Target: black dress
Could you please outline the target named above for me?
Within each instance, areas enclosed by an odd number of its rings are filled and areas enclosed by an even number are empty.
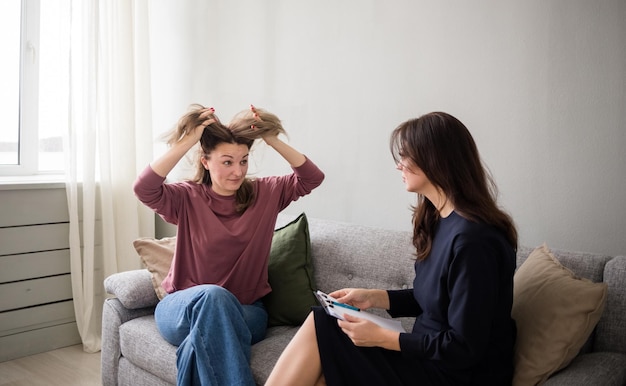
[[[416,320],[411,333],[400,333],[400,352],[374,347],[356,347],[338,326],[335,318],[326,315],[322,308],[314,308],[316,332],[323,371],[328,386],[342,385],[510,385],[513,374],[513,353],[516,331],[511,315],[513,296],[513,276],[515,269],[515,251],[500,232],[489,226],[469,221],[454,213],[440,220],[436,228],[431,252],[427,259],[415,263],[414,289],[388,291],[391,306],[389,312],[392,317],[415,316]]]

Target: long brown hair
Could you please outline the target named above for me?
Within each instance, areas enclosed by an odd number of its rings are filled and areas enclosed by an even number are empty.
[[[433,112],[414,119],[409,120],[399,125],[391,134],[390,147],[394,160],[398,163],[401,158],[409,159],[413,164],[420,168],[431,182],[445,193],[447,198],[453,205],[456,213],[469,220],[489,224],[500,230],[512,246],[517,250],[518,234],[511,216],[498,207],[497,202],[498,190],[493,178],[482,162],[476,145],[470,133],[463,123],[449,114],[441,112]],[[422,195],[418,194],[417,204],[413,208],[413,244],[416,248],[416,255],[419,261],[425,259],[431,251],[434,228],[439,218],[439,213],[436,207]]]
[[[215,114],[211,116],[217,121],[206,126],[199,142],[200,144],[196,157],[197,168],[195,176],[192,180],[197,183],[213,185],[209,171],[205,169],[200,161],[201,157],[206,159],[217,146],[223,143],[238,144],[243,144],[250,150],[255,140],[267,135],[286,134],[278,117],[262,109],[256,108],[258,119],[254,117],[254,113],[250,110],[246,110],[237,114],[228,126],[221,123]],[[188,112],[180,118],[176,126],[166,137],[167,144],[171,146],[177,142],[185,135],[201,124],[203,120],[200,116],[205,107],[199,104],[192,104]],[[235,195],[236,211],[242,213],[254,202],[255,194],[253,181],[247,176]]]

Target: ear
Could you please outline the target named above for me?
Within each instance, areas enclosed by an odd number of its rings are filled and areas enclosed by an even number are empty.
[[[206,170],[209,170],[208,160],[207,157],[202,156],[200,159],[201,162],[203,166]]]

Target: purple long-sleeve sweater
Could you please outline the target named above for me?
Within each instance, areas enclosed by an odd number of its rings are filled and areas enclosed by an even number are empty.
[[[235,197],[216,194],[208,185],[189,182],[165,183],[165,178],[157,175],[149,165],[138,177],[134,185],[134,191],[139,200],[159,214],[166,221],[177,225],[177,241],[174,257],[168,274],[161,285],[169,293],[201,284],[217,284],[227,289],[236,296],[242,304],[251,304],[272,290],[268,282],[268,259],[277,215],[293,201],[309,193],[323,182],[324,174],[313,162],[307,159],[303,165],[293,169],[294,173],[288,175],[258,178],[253,181],[256,195],[254,202],[242,215],[235,211]]]

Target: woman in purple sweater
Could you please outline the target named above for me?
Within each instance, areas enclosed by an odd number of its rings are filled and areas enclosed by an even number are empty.
[[[324,174],[314,163],[277,137],[284,131],[278,117],[268,112],[252,107],[236,116],[228,126],[223,125],[214,114],[214,109],[194,105],[191,111],[183,116],[169,138],[169,149],[165,154],[151,163],[138,177],[134,186],[136,196],[165,220],[177,226],[177,241],[174,257],[168,274],[162,284],[168,295],[158,303],[155,313],[157,326],[163,338],[177,347],[177,385],[255,385],[249,366],[250,346],[264,338],[267,322],[267,314],[260,299],[271,291],[268,281],[268,259],[277,215],[293,201],[309,193],[323,182]],[[251,179],[247,177],[249,152],[255,139],[262,139],[288,162],[294,172],[288,175]],[[165,178],[182,158],[199,142],[198,171],[193,181],[165,183]]]
[[[391,135],[391,150],[407,190],[417,194],[417,204],[413,209],[413,244],[416,250],[414,288],[403,290],[345,288],[331,293],[340,302],[351,304],[361,309],[376,308],[386,309],[394,317],[411,316],[416,318],[411,332],[399,332],[383,328],[365,319],[345,315],[345,322],[329,316],[320,308],[315,309],[286,348],[265,385],[422,385],[454,386],[465,385],[498,386],[511,384],[513,372],[513,351],[517,329],[511,315],[517,234],[513,220],[497,206],[495,185],[484,168],[472,136],[461,122],[449,114],[434,112],[402,123]]]

